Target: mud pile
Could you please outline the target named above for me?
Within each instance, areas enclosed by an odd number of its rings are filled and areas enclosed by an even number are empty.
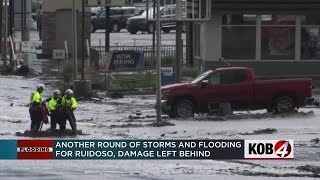
[[[58,130],[54,131],[49,130],[37,132],[38,133],[33,132],[29,130],[26,130],[26,131],[22,133],[23,132],[15,132],[16,136],[33,137],[58,137],[69,136],[84,135],[88,135],[90,134],[85,134],[81,131],[83,130],[77,130],[77,133],[74,133],[72,130],[68,129],[67,130],[62,132]]]

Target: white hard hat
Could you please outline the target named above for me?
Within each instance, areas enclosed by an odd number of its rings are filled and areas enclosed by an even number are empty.
[[[64,92],[67,94],[73,94],[73,91],[70,89],[68,89]]]
[[[45,89],[45,86],[42,84],[38,84],[36,88],[38,89],[42,89],[40,88]]]
[[[60,90],[57,90],[53,91],[53,94],[61,95],[61,91]]]

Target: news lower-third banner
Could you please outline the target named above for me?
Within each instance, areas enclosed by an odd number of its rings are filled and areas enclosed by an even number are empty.
[[[266,160],[275,159],[289,160],[294,158],[294,145],[293,140],[0,140],[0,159],[3,160],[87,160],[146,160],[150,159],[169,160],[181,159],[182,160],[209,159],[213,160],[217,159],[246,159],[251,160],[262,159]]]

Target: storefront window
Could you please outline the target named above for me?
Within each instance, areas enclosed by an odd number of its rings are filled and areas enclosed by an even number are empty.
[[[225,15],[222,17],[222,21],[223,25],[256,25],[256,15],[249,15],[251,14],[244,15],[238,14],[240,15]]]
[[[307,60],[320,59],[320,27],[303,27],[301,30],[301,59],[303,60]]]
[[[227,26],[222,28],[222,57],[227,60],[251,60],[255,59],[256,39],[256,27],[254,26]]]
[[[313,15],[309,15],[303,16],[301,17],[302,25],[320,25],[320,16],[315,14]]]
[[[296,16],[292,15],[261,15],[261,58],[264,60],[295,60],[295,40],[296,20]]]
[[[293,60],[295,57],[295,27],[284,27],[262,26],[261,43],[261,55],[263,60]]]
[[[290,15],[262,15],[261,17],[261,21],[262,25],[292,25],[294,26],[296,22],[296,16]]]

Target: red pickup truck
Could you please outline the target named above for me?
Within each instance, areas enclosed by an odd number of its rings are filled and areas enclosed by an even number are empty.
[[[290,79],[268,80],[254,80],[253,69],[242,67],[229,67],[227,68],[221,68],[214,70],[210,70],[202,74],[189,83],[185,83],[169,85],[162,87],[162,99],[161,106],[163,112],[168,114],[171,118],[178,117],[189,117],[200,112],[204,113],[209,111],[209,104],[230,103],[233,110],[252,110],[265,109],[279,113],[288,112],[305,105],[306,99],[312,96],[312,79]]]

